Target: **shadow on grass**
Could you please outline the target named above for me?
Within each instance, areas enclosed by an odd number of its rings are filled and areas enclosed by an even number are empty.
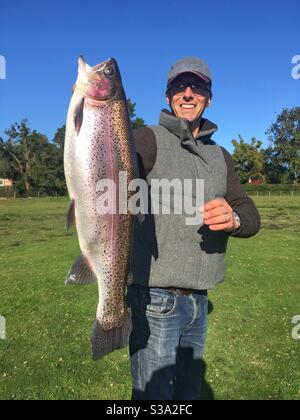
[[[198,400],[214,400],[214,393],[212,387],[205,381],[206,369],[206,365],[203,360],[195,359],[193,356],[194,349],[190,348],[177,348],[177,366],[171,365],[155,371],[151,379],[147,384],[144,392],[137,390],[133,390],[132,395],[132,400],[160,400],[164,401],[171,400],[179,401]],[[195,373],[203,379],[200,382],[195,380]],[[177,378],[173,384],[172,379],[174,376],[174,372],[177,372]],[[170,398],[173,388],[174,390],[173,397]],[[195,397],[191,398],[192,393]],[[164,382],[162,386],[162,378]]]

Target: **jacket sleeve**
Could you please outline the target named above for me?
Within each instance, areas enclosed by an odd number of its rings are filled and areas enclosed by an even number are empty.
[[[146,179],[146,176],[150,173],[153,168],[156,161],[157,151],[157,147],[155,135],[151,129],[147,127],[142,127],[134,130],[134,136],[136,147],[139,165],[140,177]]]
[[[233,159],[227,150],[221,147],[226,163],[228,172],[227,181],[227,193],[225,198],[228,203],[239,216],[241,220],[241,224],[240,228],[230,233],[231,237],[248,238],[255,235],[260,229],[260,216],[256,207],[253,201],[246,193],[237,176]]]

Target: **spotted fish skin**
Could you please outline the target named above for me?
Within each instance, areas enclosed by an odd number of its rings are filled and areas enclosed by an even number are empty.
[[[113,58],[92,68],[80,56],[78,77],[68,111],[65,144],[65,155],[64,159],[65,173],[71,204],[68,217],[67,226],[75,222],[82,255],[75,263],[67,276],[66,284],[84,284],[97,280],[99,288],[99,302],[92,335],[93,357],[96,360],[116,349],[124,347],[127,343],[131,327],[130,317],[125,302],[126,281],[128,273],[133,225],[133,216],[128,212],[124,214],[100,214],[98,207],[100,193],[97,188],[98,181],[108,178],[116,183],[118,196],[119,171],[127,172],[127,185],[138,176],[136,153],[126,99],[117,63]],[[128,200],[132,193],[128,193]]]

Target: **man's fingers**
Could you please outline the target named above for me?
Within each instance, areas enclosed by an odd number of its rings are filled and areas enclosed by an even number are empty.
[[[218,207],[209,211],[205,211],[203,215],[204,219],[208,219],[212,217],[220,216],[226,214],[228,214],[228,210],[224,207]]]
[[[213,200],[207,203],[199,209],[203,214],[203,220],[204,224],[208,226],[211,231],[222,231],[229,232],[234,229],[234,224],[233,213],[232,209],[226,201],[225,199],[220,197]]]
[[[228,228],[228,223],[225,224],[222,224],[210,225],[209,228],[211,231],[220,231],[224,230]]]
[[[204,211],[208,211],[213,209],[217,207],[223,206],[226,201],[224,198],[217,198],[213,200],[212,200],[204,205]]]
[[[228,224],[231,220],[230,216],[228,214],[224,214],[219,216],[210,218],[205,220],[204,221],[205,224],[209,225],[226,224],[226,227],[228,227]]]

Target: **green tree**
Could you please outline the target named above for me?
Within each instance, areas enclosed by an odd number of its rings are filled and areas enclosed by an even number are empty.
[[[62,157],[63,155],[64,149],[65,135],[66,129],[66,125],[61,126],[63,127],[58,128],[56,132],[54,137],[53,142],[61,152]]]
[[[56,146],[58,153],[57,172],[57,176],[60,187],[66,190],[66,185],[64,171],[64,149],[65,137],[66,127],[64,124],[62,127],[58,128],[52,141],[52,143]]]
[[[36,138],[34,153],[33,171],[32,176],[32,181],[34,188],[38,189],[47,193],[57,192],[61,194],[65,191],[65,183],[63,167],[63,162],[61,152],[55,143],[48,141],[47,137],[41,136]]]
[[[300,182],[300,107],[289,109],[285,109],[277,116],[276,121],[272,123],[266,134],[267,134],[271,144],[266,151],[266,173],[268,181],[272,183],[292,183]]]
[[[135,118],[136,116],[135,110],[136,104],[137,103],[133,103],[129,97],[127,100],[127,101],[129,112],[130,117],[133,130],[141,127],[145,127],[146,125],[143,119],[139,117]]]
[[[11,170],[9,162],[5,155],[4,151],[1,148],[0,150],[0,178],[12,178]],[[0,145],[3,141],[0,137]]]
[[[20,124],[16,123],[11,126],[10,129],[6,130],[7,140],[0,139],[0,150],[2,158],[5,159],[9,167],[8,171],[14,181],[19,192],[25,192],[30,193],[31,190],[37,188],[43,191],[49,192],[56,191],[62,191],[65,187],[63,173],[61,176],[62,166],[61,153],[57,145],[49,142],[46,136],[30,129],[27,120],[23,120]]]
[[[32,159],[33,157],[31,149],[32,143],[31,131],[27,124],[27,120],[23,120],[20,124],[16,123],[11,126],[5,133],[8,137],[8,139],[5,143],[1,138],[0,148],[4,156],[9,163],[14,173],[23,181],[26,191],[30,191],[32,187],[30,179],[32,171]]]
[[[262,147],[262,142],[253,137],[250,144],[245,142],[242,136],[239,134],[239,141],[235,140],[231,140],[234,147],[234,151],[232,156],[235,163],[235,168],[240,180],[243,184],[247,183],[249,179],[254,180],[264,180],[264,150],[260,148]]]

